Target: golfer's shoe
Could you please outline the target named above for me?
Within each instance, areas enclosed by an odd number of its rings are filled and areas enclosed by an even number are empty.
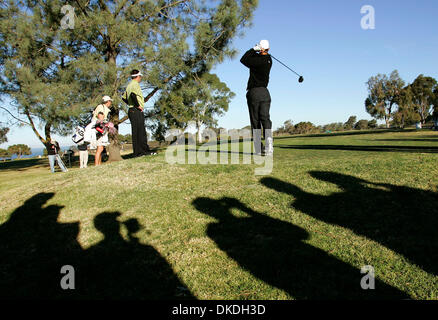
[[[268,156],[272,156],[274,151],[273,144],[273,139],[270,137],[268,138],[267,139],[265,150],[265,155]]]

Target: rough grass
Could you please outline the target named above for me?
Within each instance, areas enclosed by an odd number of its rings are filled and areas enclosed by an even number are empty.
[[[438,193],[438,133],[430,131],[409,131],[327,136],[288,137],[275,140],[274,170],[270,176],[254,176],[255,165],[167,165],[163,152],[155,157],[144,157],[81,170],[73,168],[67,173],[51,174],[46,161],[25,160],[0,164],[0,251],[2,258],[0,270],[0,296],[5,297],[124,298],[271,299],[390,299],[395,298],[438,299]],[[69,263],[76,269],[77,289],[68,293],[59,289],[60,267]],[[373,265],[376,276],[376,289],[365,291],[360,288],[361,266]]]

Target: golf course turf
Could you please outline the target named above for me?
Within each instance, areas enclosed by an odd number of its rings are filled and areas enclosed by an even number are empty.
[[[438,299],[438,131],[383,131],[355,132],[327,135],[281,137],[274,140],[274,167],[271,175],[254,176],[255,165],[197,165],[167,164],[164,151],[155,156],[136,158],[85,169],[74,167],[66,173],[50,173],[47,159],[22,160],[0,163],[0,298],[30,297],[43,298],[234,299]],[[60,290],[61,268],[66,264],[75,268],[75,290]],[[362,290],[361,284],[363,266],[373,266],[375,273],[375,290]]]

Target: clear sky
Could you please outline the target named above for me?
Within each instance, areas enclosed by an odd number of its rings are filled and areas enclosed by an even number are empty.
[[[228,129],[241,128],[250,124],[245,97],[248,71],[239,61],[242,54],[262,39],[269,39],[271,46],[271,53],[305,77],[305,81],[300,85],[295,75],[274,60],[269,87],[272,99],[271,110],[271,118],[274,128],[281,126],[285,120],[291,119],[295,123],[302,121],[310,121],[317,125],[333,122],[345,122],[350,115],[355,115],[360,119],[371,119],[364,109],[364,101],[367,95],[365,83],[370,77],[380,73],[388,74],[397,69],[404,80],[410,83],[421,73],[438,79],[438,0],[401,1],[389,0],[310,0],[306,1],[276,0],[260,0],[255,15],[252,28],[246,30],[245,37],[234,40],[234,46],[238,51],[237,56],[216,67],[214,71],[236,94],[226,115],[220,118],[219,125]],[[13,128],[8,135],[9,143],[0,145],[2,149],[11,144],[24,143],[33,146],[42,146],[29,128]],[[375,30],[365,30],[361,29],[361,8],[367,4],[375,8]],[[61,145],[71,145],[71,138],[57,138]],[[130,126],[124,125],[121,129],[122,134],[130,133]]]

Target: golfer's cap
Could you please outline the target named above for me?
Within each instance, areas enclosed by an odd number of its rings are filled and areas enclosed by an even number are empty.
[[[269,41],[267,40],[261,40],[259,44],[259,45],[262,49],[267,50],[270,48]]]
[[[143,75],[139,70],[139,72],[135,74],[131,74],[131,78],[134,78],[138,76],[143,76]]]
[[[102,98],[103,102],[113,101],[113,99],[112,99],[108,96],[107,95]]]

